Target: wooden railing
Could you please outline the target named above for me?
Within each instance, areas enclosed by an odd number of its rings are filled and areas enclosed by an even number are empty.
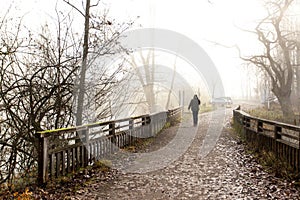
[[[81,167],[85,167],[102,158],[116,151],[120,148],[133,143],[139,138],[145,138],[153,136],[163,128],[166,122],[171,122],[180,118],[181,114],[181,108],[177,108],[165,112],[161,112],[153,114],[105,122],[94,123],[75,127],[44,131],[36,133],[39,137],[38,160],[38,183],[43,184],[55,177],[63,176]]]
[[[259,118],[251,116],[241,110],[235,109],[233,112],[234,124],[240,128],[244,138],[247,142],[253,144],[257,148],[261,150],[263,149],[268,150],[274,152],[277,157],[284,160],[293,168],[296,173],[300,173],[300,127],[283,123],[278,122]]]

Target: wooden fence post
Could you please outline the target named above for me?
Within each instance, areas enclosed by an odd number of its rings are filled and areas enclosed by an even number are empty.
[[[274,138],[275,136],[275,140],[280,139],[281,139],[281,135],[278,133],[281,133],[282,129],[282,127],[276,126],[275,127],[275,132],[274,130],[275,133]]]
[[[145,132],[147,132],[146,128],[147,122],[147,118],[148,117],[144,116],[142,118],[142,125],[140,135],[138,135],[138,138],[144,138],[146,134]]]
[[[151,137],[152,136],[151,129],[151,120],[150,115],[149,115],[145,117],[145,126],[147,127],[144,127],[146,133],[144,133],[143,137]]]
[[[299,149],[300,152],[300,131],[297,133],[299,134],[298,137]],[[300,154],[299,155],[300,157]]]
[[[296,162],[296,168],[298,173],[300,173],[300,131],[298,132],[299,134],[298,140],[299,146],[298,151],[296,150],[297,151],[298,159]]]
[[[89,156],[91,149],[88,148],[90,148],[89,141],[89,129],[87,126],[85,130],[83,130],[84,132],[85,138],[84,143],[85,143],[84,147],[86,148],[83,149],[84,155],[84,167],[88,166],[89,160]],[[90,157],[92,157],[91,155]]]
[[[145,126],[146,124],[146,117],[144,115],[142,118],[142,126]]]
[[[275,148],[275,154],[277,158],[281,156],[280,155],[281,149],[278,148],[281,148],[280,142],[276,141],[279,139],[281,139],[281,135],[279,134],[282,130],[282,128],[278,126],[275,126],[274,131]]]
[[[135,120],[131,119],[129,121],[129,128],[128,141],[129,139],[128,143],[130,146],[133,142],[132,139],[133,141],[133,137],[132,134],[133,136],[134,126],[134,121]]]
[[[38,135],[38,143],[39,141],[38,150],[38,183],[43,186],[46,182],[48,178],[48,143],[47,139],[44,134],[40,133],[42,134],[37,133]]]
[[[246,126],[246,118],[243,114],[242,119],[242,125],[244,129]]]
[[[116,145],[116,141],[115,128],[115,123],[113,120],[110,124],[109,122],[109,134],[111,137],[111,153],[114,152],[115,148],[114,150],[114,145]]]
[[[262,133],[263,131],[263,123],[262,122],[258,120],[257,123],[257,131],[258,133]]]

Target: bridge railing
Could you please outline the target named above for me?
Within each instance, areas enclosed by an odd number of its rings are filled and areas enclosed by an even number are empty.
[[[163,128],[166,122],[171,122],[181,117],[181,108],[177,108],[175,109],[158,113],[110,121],[83,125],[82,126],[52,130],[43,131],[37,133],[39,138],[38,157],[38,182],[42,184],[47,182],[47,180],[52,179],[56,177],[63,176],[81,167],[85,167],[127,145],[131,145],[133,143],[139,138],[145,138],[153,136]]]
[[[236,109],[233,112],[234,124],[241,128],[241,132],[244,138],[247,142],[252,144],[259,149],[263,149],[271,151],[279,158],[283,159],[293,168],[295,172],[300,173],[300,127],[274,121],[259,118],[251,116],[243,111]]]

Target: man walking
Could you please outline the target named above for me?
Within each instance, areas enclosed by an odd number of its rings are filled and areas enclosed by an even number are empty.
[[[191,109],[193,114],[193,122],[194,126],[197,126],[198,122],[198,117],[199,107],[201,103],[201,102],[197,96],[198,95],[194,95],[193,99],[190,102],[189,107],[188,105],[188,110]]]

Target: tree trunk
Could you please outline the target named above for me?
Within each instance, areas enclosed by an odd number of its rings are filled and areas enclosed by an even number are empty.
[[[173,69],[173,73],[172,77],[171,84],[168,94],[166,106],[165,108],[166,110],[169,109],[171,94],[172,93],[175,79],[176,71],[176,64],[177,58],[176,56],[174,63]]]
[[[281,107],[283,114],[284,117],[286,122],[288,122],[292,123],[294,121],[295,117],[292,107],[291,99],[288,97],[282,97],[280,101]]]
[[[296,105],[298,109],[299,114],[300,112],[300,47],[298,47],[296,56],[297,58],[296,57],[297,62],[296,71]]]
[[[148,103],[149,108],[149,112],[152,113],[156,112],[155,106],[155,102],[154,93],[153,83],[150,83],[144,86],[144,91],[147,103]]]
[[[89,14],[90,4],[90,0],[86,0],[86,4],[85,19],[84,37],[82,65],[80,73],[79,88],[78,95],[78,99],[76,113],[76,125],[82,125],[83,117],[84,96],[85,92],[85,80],[87,64],[88,48],[89,28]]]
[[[290,95],[291,97],[291,92],[283,91],[284,92],[279,92],[275,90],[273,90],[274,93],[277,97],[279,101],[283,115],[284,119],[284,121],[289,123],[293,123],[294,119],[295,119],[295,115],[293,109],[291,100]]]

